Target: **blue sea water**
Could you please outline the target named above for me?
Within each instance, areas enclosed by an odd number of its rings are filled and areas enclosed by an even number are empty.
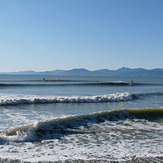
[[[152,158],[161,162],[161,157],[163,157],[163,145],[162,141],[163,133],[163,78],[140,78],[118,77],[94,77],[84,76],[86,77],[68,76],[18,75],[0,75],[0,159],[35,162],[42,161],[49,161],[82,160],[86,161],[90,160],[99,161],[123,161],[132,160],[135,158]]]

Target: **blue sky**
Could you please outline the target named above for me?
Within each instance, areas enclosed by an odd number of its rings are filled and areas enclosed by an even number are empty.
[[[60,69],[86,68],[92,70],[107,68],[108,69],[117,69],[123,67],[137,68],[138,67],[150,69],[155,68],[163,68],[163,0],[0,0],[0,55],[1,61],[0,68],[0,72],[20,71],[29,70],[42,71]]]

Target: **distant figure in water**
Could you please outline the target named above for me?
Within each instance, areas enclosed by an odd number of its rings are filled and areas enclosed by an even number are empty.
[[[132,79],[131,84],[132,85],[134,85],[134,81]]]
[[[44,77],[42,81],[45,82],[45,78]]]

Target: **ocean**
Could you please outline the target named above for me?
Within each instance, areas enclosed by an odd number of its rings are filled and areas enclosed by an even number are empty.
[[[148,78],[144,77],[140,78],[121,77],[69,76],[25,75],[0,75],[0,162],[30,162],[34,163],[41,162],[104,162],[163,162],[163,78]]]

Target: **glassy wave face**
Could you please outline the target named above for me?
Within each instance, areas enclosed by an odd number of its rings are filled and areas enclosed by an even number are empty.
[[[98,78],[94,77],[74,78],[76,77],[62,77],[46,76],[46,81],[42,81],[45,76],[0,76],[0,150],[0,162],[41,162],[58,161],[62,162],[66,161],[73,162],[112,162],[116,161],[123,162],[163,162],[163,151],[163,89],[163,78],[133,78],[135,79],[127,78],[123,80],[120,78],[114,79],[103,77]]]

